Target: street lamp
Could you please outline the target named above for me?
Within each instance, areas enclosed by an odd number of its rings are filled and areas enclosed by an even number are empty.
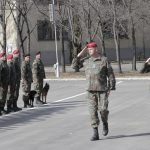
[[[59,74],[59,64],[58,55],[58,51],[57,36],[56,22],[55,19],[55,15],[54,11],[55,13],[54,8],[55,1],[53,0],[52,0],[52,4],[49,4],[49,8],[50,18],[50,22],[52,22],[54,26],[55,34],[55,40],[56,54],[56,62],[55,66],[56,72],[56,76],[58,79],[60,75]]]

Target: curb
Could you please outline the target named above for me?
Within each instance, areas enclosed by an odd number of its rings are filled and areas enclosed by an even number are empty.
[[[87,79],[85,78],[60,78],[56,79],[44,79],[44,81],[83,81]],[[136,77],[132,77],[128,76],[130,77],[117,77],[116,80],[150,80],[150,77],[138,77],[134,76]]]

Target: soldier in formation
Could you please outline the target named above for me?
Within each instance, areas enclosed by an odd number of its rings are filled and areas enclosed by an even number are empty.
[[[88,100],[89,110],[91,121],[91,125],[93,129],[93,135],[91,139],[91,141],[99,140],[99,138],[98,127],[100,122],[99,120],[98,113],[100,114],[103,125],[103,135],[105,136],[107,135],[109,130],[108,127],[108,113],[109,115],[108,106],[108,98],[110,90],[115,90],[115,86],[116,82],[112,67],[111,66],[107,58],[101,55],[97,48],[97,44],[94,42],[89,42],[83,50],[78,54],[77,58],[74,58],[72,63],[72,67],[75,68],[77,64],[80,68],[84,66],[85,67],[85,71],[87,83],[87,94]],[[89,57],[83,58],[82,59],[83,56],[87,51],[88,53]]]
[[[13,105],[14,111],[18,111],[23,110],[17,106],[18,99],[19,95],[20,84],[21,76],[21,71],[20,60],[20,56],[19,58],[20,53],[18,49],[17,49],[13,51],[13,59],[16,75],[16,79],[15,88],[14,97],[14,101]]]
[[[1,51],[0,54],[0,77],[1,75],[0,82],[0,115],[8,113],[7,112],[5,109],[4,109],[6,101],[8,87],[9,75],[9,69],[7,63],[6,55],[5,52]]]
[[[15,67],[13,61],[13,54],[8,54],[7,57],[8,73],[8,84],[7,99],[7,113],[13,112],[14,110],[14,105],[13,105],[15,100],[14,95],[15,91],[16,77],[16,72]]]
[[[33,80],[34,89],[37,93],[35,99],[36,99],[36,103],[39,104],[43,104],[43,103],[40,98],[41,98],[41,94],[43,87],[43,81],[45,78],[45,72],[43,63],[41,59],[41,53],[40,51],[36,53],[36,57],[34,61],[32,66]]]
[[[21,73],[22,81],[22,85],[23,97],[22,97],[24,104],[24,108],[29,107],[30,107],[28,99],[29,93],[31,89],[31,84],[33,80],[32,79],[32,72],[30,64],[30,54],[26,54],[24,58],[24,61],[22,62]]]
[[[41,59],[41,52],[36,52],[36,57],[33,63],[32,70],[31,71],[30,60],[30,54],[26,54],[22,63],[22,66],[20,66],[19,50],[15,49],[12,54],[8,54],[6,58],[6,56],[5,52],[1,51],[0,52],[0,115],[18,111],[23,110],[17,106],[17,103],[19,95],[20,84],[21,78],[22,80],[22,88],[23,94],[22,98],[24,103],[24,107],[30,107],[28,97],[29,99],[29,93],[31,90],[31,85],[34,80],[34,89],[37,93],[36,98],[36,103],[38,104],[42,104],[44,103],[40,100],[41,94],[43,87],[43,81],[45,77],[45,73],[44,66]],[[33,80],[32,77],[32,71],[33,69]],[[7,110],[4,109],[6,104]]]

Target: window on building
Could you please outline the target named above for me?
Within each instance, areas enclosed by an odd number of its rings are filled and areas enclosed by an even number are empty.
[[[41,41],[46,41],[52,39],[52,29],[50,25],[50,24],[51,23],[46,20],[38,20],[37,22],[37,26],[38,40]]]
[[[37,33],[38,41],[48,41],[55,40],[55,34],[54,25],[48,20],[38,20],[37,23]],[[69,24],[68,20],[64,20],[66,21],[63,21],[63,38],[64,40],[68,40],[69,39],[69,35],[67,30],[68,28],[68,24]],[[56,21],[57,27],[57,40],[60,40],[60,29],[61,27],[57,25],[59,25],[58,21],[57,23]]]
[[[55,40],[55,34],[54,25],[48,20],[38,20],[37,23],[37,29],[38,41],[46,41]],[[59,40],[59,32],[57,29],[57,40]]]

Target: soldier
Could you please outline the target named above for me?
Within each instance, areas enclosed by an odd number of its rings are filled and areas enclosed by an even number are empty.
[[[149,73],[150,71],[150,58],[148,58],[144,63],[142,69],[141,68],[140,73]]]
[[[9,76],[9,71],[6,59],[6,55],[5,52],[1,51],[0,54],[0,71],[1,77],[0,81],[1,79],[0,84],[1,82],[0,87],[0,115],[5,114],[8,112],[4,109],[5,106],[7,93],[8,87],[8,82],[9,78],[8,74]]]
[[[115,78],[112,67],[111,66],[107,58],[98,53],[97,46],[98,45],[94,42],[89,42],[85,48],[78,54],[77,58],[74,59],[72,65],[74,67],[77,65],[81,66],[80,67],[84,66],[85,68],[86,79],[88,83],[87,89],[88,99],[89,109],[91,121],[91,125],[93,128],[93,133],[94,133],[91,139],[91,141],[99,140],[99,135],[98,131],[99,121],[98,112],[100,113],[101,119],[103,123],[103,134],[105,137],[108,133],[108,113],[109,115],[108,106],[108,99],[109,91],[111,90],[115,90],[115,82],[116,84]],[[89,57],[83,59],[81,58],[86,51],[88,51]]]
[[[16,74],[15,67],[13,63],[13,54],[8,54],[7,57],[7,64],[9,69],[8,78],[9,76],[8,81],[8,85],[7,100],[7,113],[9,113],[16,110],[14,108],[13,106],[14,102],[14,99],[15,101],[14,96],[16,81]]]
[[[18,49],[17,49],[13,51],[13,60],[15,68],[16,74],[16,82],[15,87],[14,100],[13,107],[14,111],[18,111],[23,110],[17,106],[17,103],[19,95],[20,84],[21,76],[21,70],[19,56],[20,54]]]
[[[31,107],[29,104],[28,96],[31,89],[32,77],[32,72],[30,64],[30,54],[26,54],[23,62],[22,63],[21,71],[22,85],[23,96],[24,108]]]
[[[35,97],[36,99],[36,103],[38,104],[42,104],[44,103],[40,100],[41,94],[43,87],[43,80],[45,77],[45,73],[44,66],[41,59],[41,53],[40,51],[36,53],[36,57],[34,61],[32,66],[33,78],[34,89],[37,93]]]

